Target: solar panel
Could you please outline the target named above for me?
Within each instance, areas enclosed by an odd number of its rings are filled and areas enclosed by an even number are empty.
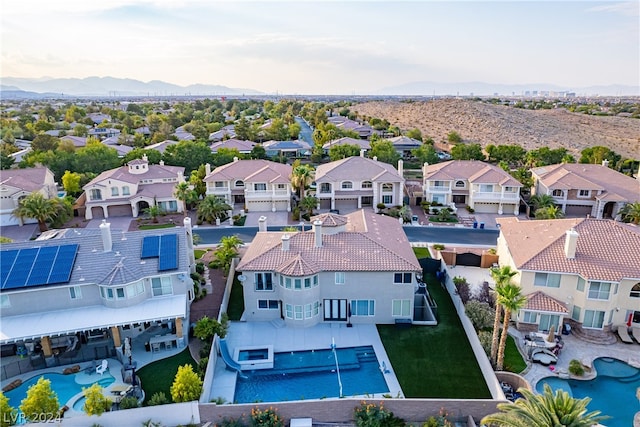
[[[19,252],[18,250],[7,250],[1,252],[0,259],[0,284],[3,289],[5,284],[5,283],[13,266],[15,260]]]
[[[13,289],[58,283],[68,282],[73,268],[79,245],[73,243],[72,245],[48,246],[7,251],[2,251],[1,257],[2,277],[2,289]]]
[[[31,273],[26,282],[26,286],[34,286],[46,284],[48,280],[56,255],[58,251],[58,247],[42,247],[36,255],[31,271]]]
[[[160,236],[148,236],[143,238],[141,259],[150,258],[159,256],[160,240]]]
[[[23,287],[25,286],[33,265],[33,261],[38,252],[39,248],[29,248],[20,250],[14,263],[13,267],[10,272],[5,285],[5,289],[13,289]]]
[[[170,234],[161,236],[160,243],[159,264],[158,271],[163,271],[175,269],[178,267],[178,243],[176,234]]]
[[[69,281],[77,253],[78,249],[78,244],[74,245],[68,245],[60,246],[54,263],[52,267],[51,273],[46,284],[64,283]]]

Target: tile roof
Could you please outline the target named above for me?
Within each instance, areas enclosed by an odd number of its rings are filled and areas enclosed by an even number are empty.
[[[240,152],[250,152],[256,144],[255,142],[235,139],[232,138],[211,144],[211,152],[216,153],[221,148],[236,149]]]
[[[394,146],[409,146],[417,148],[421,146],[422,142],[418,140],[402,135],[397,137],[387,138]]]
[[[337,139],[327,142],[321,147],[326,150],[330,149],[333,145],[356,145],[363,149],[369,150],[371,147],[369,141],[365,139],[357,139],[349,137],[344,137]]]
[[[453,160],[429,165],[428,165],[424,174],[424,180],[445,180],[449,181],[456,180],[467,180],[471,183],[480,184],[480,183],[491,184],[498,183],[503,186],[521,187],[522,184],[502,169],[494,165],[474,160]]]
[[[379,181],[381,180],[404,181],[396,169],[392,165],[364,157],[358,156],[354,156],[324,164],[319,165],[316,170],[315,178],[317,183],[324,182],[335,182],[347,180],[358,181]]]
[[[286,275],[301,276],[314,274],[320,271],[421,271],[420,265],[397,219],[378,215],[372,212],[361,210],[345,216],[348,222],[346,231],[334,234],[323,234],[321,247],[315,247],[315,231],[300,232],[292,234],[285,232],[258,232],[237,268],[240,271],[275,271]],[[289,251],[283,251],[281,239],[284,234],[290,235]]]
[[[0,170],[0,185],[13,187],[22,190],[31,192],[39,190],[45,186],[45,179],[47,174],[48,168],[44,167],[36,167],[32,168]]]
[[[568,314],[568,310],[565,304],[551,297],[540,291],[536,291],[534,293],[526,295],[527,299],[526,305],[523,308],[523,310],[531,310],[549,312],[563,313]]]
[[[321,221],[323,227],[335,227],[342,226],[347,224],[348,220],[346,216],[330,213],[321,213],[323,214],[316,215],[310,218],[312,225],[316,221]]]
[[[144,148],[147,149],[153,149],[159,151],[160,153],[164,153],[168,146],[175,145],[179,143],[179,141],[171,140],[166,140],[150,145]]]
[[[107,179],[115,179],[130,183],[138,183],[143,179],[176,178],[180,172],[184,173],[184,167],[174,166],[149,164],[148,169],[145,173],[135,174],[130,173],[129,170],[128,165],[102,172],[102,173],[88,183],[83,188],[93,185],[100,184]],[[141,159],[135,159],[128,163],[133,165],[149,163]]]
[[[498,218],[501,238],[505,239],[514,263],[519,270],[542,271],[558,273],[578,274],[589,280],[600,280],[617,282],[624,278],[640,279],[640,228],[610,220],[590,219],[575,219],[520,221],[516,218]],[[573,227],[578,234],[575,259],[568,259],[564,253],[565,233]]]
[[[605,191],[596,198],[600,199],[633,202],[640,201],[640,180],[632,178],[603,165],[566,163],[533,168],[532,172],[544,186],[550,189],[573,189],[596,190]]]
[[[240,180],[251,182],[255,182],[259,179],[268,180],[268,182],[281,183],[289,183],[292,170],[291,165],[283,164],[265,160],[238,160],[218,167],[204,178],[204,182]]]

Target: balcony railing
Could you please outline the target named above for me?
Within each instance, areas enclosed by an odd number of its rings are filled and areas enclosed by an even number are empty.
[[[480,201],[480,200],[500,202],[501,201],[511,202],[515,202],[519,200],[519,193],[511,193],[489,192],[476,192],[472,194],[475,201]]]

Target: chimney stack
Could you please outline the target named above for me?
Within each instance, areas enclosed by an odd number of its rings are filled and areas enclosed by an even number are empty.
[[[259,226],[259,232],[266,232],[267,230],[267,217],[265,216],[260,216],[258,220]]]
[[[398,172],[401,178],[402,176],[403,178],[403,160],[401,159],[399,160],[398,161]]]
[[[112,248],[112,239],[110,227],[110,223],[106,223],[106,219],[103,219],[99,227],[101,232],[101,235],[103,243],[104,252],[111,252]]]
[[[205,163],[205,169],[206,175],[209,175],[211,172],[211,166],[208,162],[206,165]]]
[[[322,247],[322,221],[318,220],[317,220],[313,222],[313,229],[315,237],[315,247]]]
[[[282,242],[282,251],[287,252],[290,250],[290,237],[288,234],[284,234],[281,238]]]
[[[567,259],[575,259],[576,255],[576,250],[579,233],[573,228],[572,228],[566,232],[564,251]]]

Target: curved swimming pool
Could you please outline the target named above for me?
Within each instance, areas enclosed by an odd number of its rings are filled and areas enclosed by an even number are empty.
[[[554,390],[562,389],[578,400],[587,397],[592,399],[588,406],[589,411],[598,410],[611,417],[603,422],[607,427],[627,427],[633,424],[633,419],[636,412],[640,411],[640,402],[635,394],[640,386],[640,369],[635,368],[620,360],[607,357],[594,359],[593,367],[597,375],[594,379],[588,380],[562,379],[554,376],[540,379],[536,385],[536,392],[542,393],[544,384],[548,384]]]

